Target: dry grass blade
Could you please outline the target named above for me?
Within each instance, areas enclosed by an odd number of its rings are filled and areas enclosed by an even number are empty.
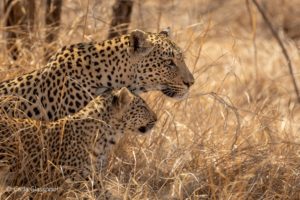
[[[263,9],[258,3],[256,0],[252,0],[258,10],[262,16],[264,20],[270,29],[273,35],[277,41],[281,48],[284,56],[287,62],[290,74],[294,88],[297,98],[299,104],[300,102],[300,94],[299,89],[297,85],[296,79],[294,75],[293,69],[292,62],[288,53],[284,45],[277,32],[274,28],[270,20]]]

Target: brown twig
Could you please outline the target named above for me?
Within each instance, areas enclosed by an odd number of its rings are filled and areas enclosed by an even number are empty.
[[[116,0],[112,10],[113,10],[113,14],[110,26],[108,35],[108,39],[110,39],[116,37],[120,35],[125,34],[128,32],[128,28],[131,20],[131,15],[133,7],[134,1],[132,0]]]
[[[89,7],[90,1],[88,0],[87,4],[85,17],[84,22],[84,27],[83,32],[82,39],[83,41],[86,34],[87,22]]]
[[[30,36],[34,29],[35,13],[35,0],[21,1],[14,0],[16,1],[10,1],[4,1],[4,12],[3,16],[5,21],[5,26],[7,26],[7,32],[6,36],[7,44],[7,49],[9,53],[13,60],[17,60],[20,54],[20,50],[17,44],[17,39],[22,39],[22,43],[26,49],[30,49],[32,41],[32,39]]]
[[[263,9],[258,3],[256,0],[252,0],[260,14],[261,14],[265,22],[270,29],[273,35],[277,41],[282,50],[284,56],[287,62],[294,87],[294,89],[296,93],[299,104],[300,102],[300,95],[296,80],[294,76],[292,63],[288,53],[284,45],[277,32],[274,28],[270,20],[266,14]]]
[[[45,24],[47,27],[45,40],[48,45],[44,49],[44,61],[47,62],[54,53],[55,52],[57,47],[54,42],[57,41],[58,36],[61,22],[61,13],[63,2],[62,0],[48,0],[46,1],[45,18]]]
[[[252,29],[252,42],[254,51],[254,55],[255,71],[255,77],[257,81],[258,66],[257,57],[257,53],[256,36],[257,27],[256,24],[257,24],[256,21],[256,15],[254,14],[250,4],[250,0],[246,0],[246,7],[249,14],[250,21],[250,25]]]

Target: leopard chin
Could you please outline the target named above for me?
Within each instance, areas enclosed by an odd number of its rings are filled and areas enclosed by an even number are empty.
[[[187,96],[189,92],[189,90],[187,89],[179,88],[181,89],[177,88],[176,88],[169,87],[165,88],[161,90],[163,94],[174,99],[181,100],[185,99]]]

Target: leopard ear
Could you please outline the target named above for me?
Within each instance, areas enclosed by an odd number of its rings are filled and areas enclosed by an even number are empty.
[[[112,102],[118,109],[122,109],[127,107],[132,101],[134,97],[134,95],[125,87],[121,88],[114,96]]]
[[[170,37],[171,33],[171,31],[170,27],[168,27],[159,32],[159,36],[160,35],[167,37]]]
[[[143,31],[139,30],[135,30],[131,32],[129,38],[129,44],[128,53],[132,56],[145,56],[149,54],[152,50],[154,47],[154,46],[149,40],[148,42],[148,37],[146,33]]]

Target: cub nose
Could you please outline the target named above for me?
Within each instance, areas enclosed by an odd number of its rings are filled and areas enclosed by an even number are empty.
[[[141,127],[137,129],[142,133],[145,133],[147,130],[148,129],[144,126]]]

